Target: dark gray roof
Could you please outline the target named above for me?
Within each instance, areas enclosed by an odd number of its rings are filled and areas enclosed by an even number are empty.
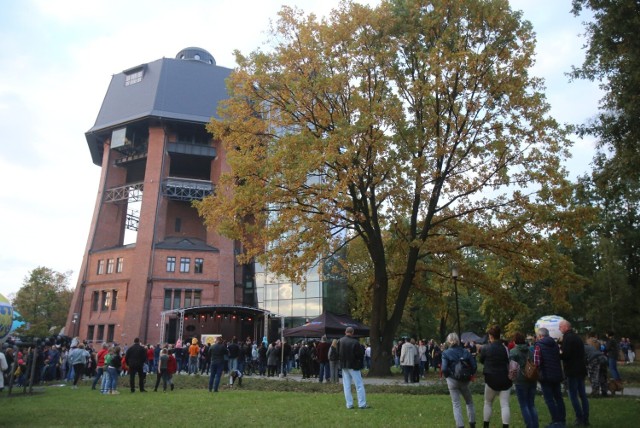
[[[215,60],[207,51],[197,48],[185,48],[177,56],[181,59],[164,58],[134,67],[117,74],[113,75],[94,126],[85,134],[94,162],[99,164],[101,156],[98,146],[114,127],[146,118],[156,118],[201,123],[205,124],[213,117],[217,117],[216,110],[219,102],[228,97],[224,81],[233,70],[215,65]],[[127,76],[138,71],[143,71],[142,80],[129,86],[125,84]]]
[[[189,250],[194,251],[204,251],[219,252],[219,249],[215,247],[207,245],[205,241],[195,238],[173,237],[167,237],[165,240],[155,245],[157,249]]]

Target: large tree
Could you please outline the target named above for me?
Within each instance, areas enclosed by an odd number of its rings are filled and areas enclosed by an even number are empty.
[[[64,273],[57,272],[47,267],[39,267],[32,270],[25,278],[12,303],[16,311],[18,311],[28,326],[21,327],[19,333],[42,338],[58,332],[65,324],[73,293],[69,288],[69,282],[70,272]]]
[[[586,24],[586,54],[584,63],[572,71],[571,77],[598,81],[604,91],[598,114],[590,122],[579,127],[582,133],[596,138],[597,150],[591,175],[582,177],[577,186],[576,200],[579,204],[599,207],[599,216],[596,222],[584,224],[585,235],[574,252],[574,257],[581,273],[592,279],[585,300],[589,318],[595,327],[601,331],[614,328],[630,334],[640,319],[638,304],[640,297],[640,171],[638,164],[640,160],[640,38],[637,33],[640,26],[640,2],[636,0],[573,0],[573,11],[577,16],[586,10],[594,15]]]
[[[637,166],[640,159],[640,40],[637,33],[640,26],[640,2],[636,0],[573,0],[573,14],[580,15],[585,9],[593,14],[593,19],[585,23],[586,34],[586,55],[583,65],[572,70],[571,77],[599,81],[605,93],[601,101],[599,114],[589,123],[581,127],[581,132],[598,137],[598,148],[608,154],[606,162],[599,167],[604,167],[604,172],[637,183],[640,178],[640,170]]]
[[[459,287],[472,287],[502,299],[501,305],[513,300],[507,289],[515,272],[526,281],[556,275],[549,297],[563,300],[572,281],[566,274],[567,258],[556,254],[547,237],[565,238],[573,215],[564,209],[568,188],[561,162],[568,146],[565,132],[549,115],[541,80],[531,76],[535,42],[531,25],[504,0],[443,1],[387,0],[374,8],[345,2],[325,20],[285,6],[272,30],[271,47],[246,55],[236,52],[237,68],[227,81],[230,98],[219,110],[220,120],[213,120],[208,128],[225,144],[231,171],[222,178],[215,195],[197,204],[208,225],[245,244],[245,258],[261,257],[273,271],[300,280],[309,266],[353,241],[361,241],[373,266],[366,287],[369,296],[373,375],[389,374],[389,353],[408,300],[417,287],[451,287],[450,264],[459,266]],[[466,264],[466,248],[501,259],[502,267],[488,274],[481,265]]]

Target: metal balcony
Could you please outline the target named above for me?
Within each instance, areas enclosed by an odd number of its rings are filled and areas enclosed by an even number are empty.
[[[193,179],[179,178],[168,178],[163,181],[162,190],[163,197],[173,200],[186,201],[201,200],[213,193],[213,185],[210,181]]]

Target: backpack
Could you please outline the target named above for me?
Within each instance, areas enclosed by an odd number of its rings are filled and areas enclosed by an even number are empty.
[[[461,381],[469,381],[473,374],[473,368],[471,363],[468,358],[462,357],[455,363],[455,367],[453,368],[451,377],[456,380]]]
[[[537,382],[538,378],[538,369],[537,367],[531,360],[527,359],[523,372],[523,376],[529,381],[533,382]]]

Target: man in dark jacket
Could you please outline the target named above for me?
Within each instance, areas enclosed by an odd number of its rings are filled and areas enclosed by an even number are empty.
[[[328,383],[330,376],[330,371],[328,355],[330,344],[327,340],[326,336],[322,336],[321,341],[317,344],[316,348],[319,365],[319,381],[321,384],[325,378]]]
[[[566,410],[563,399],[561,389],[561,384],[563,380],[559,346],[551,336],[550,338],[548,329],[544,328],[539,328],[537,332],[538,340],[535,344],[534,353],[534,362],[538,369],[539,379],[543,394],[544,399],[552,419],[552,425],[563,427],[566,423]]]
[[[563,333],[561,358],[564,366],[564,372],[568,380],[568,392],[576,417],[576,426],[589,426],[589,405],[585,385],[585,379],[587,372],[584,343],[580,337],[572,330],[570,322],[566,320],[562,320],[559,325],[560,332]]]
[[[343,389],[346,401],[346,405],[347,409],[353,409],[353,398],[351,390],[351,382],[355,383],[359,409],[366,409],[370,407],[367,405],[365,389],[360,370],[362,369],[364,360],[364,350],[358,340],[353,337],[354,331],[353,327],[347,327],[345,334],[338,342],[337,347],[342,369]]]
[[[228,349],[222,343],[222,339],[219,335],[215,340],[215,342],[209,349],[207,357],[210,361],[209,392],[218,392],[219,386],[224,364],[225,355],[228,355]]]
[[[135,392],[135,375],[138,374],[139,382],[139,388],[140,392],[146,392],[144,387],[145,375],[143,369],[144,364],[147,359],[147,349],[140,344],[140,338],[135,338],[132,346],[127,349],[125,356],[125,360],[129,370],[130,380],[130,388],[132,393]]]

